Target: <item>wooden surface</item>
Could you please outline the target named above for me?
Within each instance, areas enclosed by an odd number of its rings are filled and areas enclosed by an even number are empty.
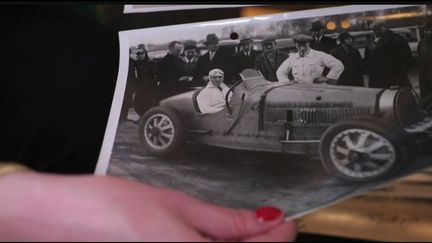
[[[404,178],[384,188],[372,191],[340,203],[307,215],[299,219],[300,231],[304,233],[310,233],[341,237],[345,237],[368,240],[391,241],[432,241],[432,167],[416,174]]]

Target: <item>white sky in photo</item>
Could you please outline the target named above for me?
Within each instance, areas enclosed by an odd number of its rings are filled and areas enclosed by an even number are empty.
[[[268,23],[286,20],[308,18],[350,13],[354,13],[377,10],[397,8],[412,6],[417,6],[415,5],[349,5],[346,6],[299,11],[253,17],[235,18],[215,21],[186,24],[141,29],[137,30],[125,31],[130,38],[130,45],[135,46],[140,43],[153,44],[160,44],[175,40],[187,40],[191,39],[196,41],[204,39],[208,33],[214,33],[221,37],[223,28],[228,25],[233,25],[233,31],[240,31],[245,25],[250,24],[254,25],[255,29],[255,32],[260,33],[266,28]],[[257,33],[249,33],[253,35]]]

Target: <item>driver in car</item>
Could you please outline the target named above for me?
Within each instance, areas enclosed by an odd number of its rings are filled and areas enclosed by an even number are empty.
[[[225,98],[229,90],[229,87],[223,83],[224,79],[224,72],[220,69],[214,69],[209,72],[209,81],[206,87],[201,91],[197,97],[197,102],[201,113],[205,114],[210,113],[215,113],[220,111],[226,106],[225,102]],[[230,101],[232,94],[228,95],[228,101]]]

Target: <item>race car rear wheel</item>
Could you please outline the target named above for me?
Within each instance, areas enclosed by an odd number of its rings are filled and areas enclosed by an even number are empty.
[[[403,130],[396,126],[383,121],[382,119],[371,117],[360,117],[343,120],[329,127],[323,136],[320,145],[320,156],[325,169],[332,175],[347,182],[364,182],[378,180],[390,175],[398,169],[406,162],[410,162],[412,151],[410,144],[413,143],[410,138]]]
[[[144,146],[145,150],[156,156],[166,156],[171,155],[181,147],[185,140],[186,130],[180,117],[177,111],[170,107],[155,107],[145,113],[140,122],[139,129],[139,136],[141,144]]]

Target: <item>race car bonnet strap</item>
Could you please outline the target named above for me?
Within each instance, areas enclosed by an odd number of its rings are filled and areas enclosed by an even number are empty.
[[[260,96],[259,107],[259,112],[258,127],[258,131],[262,131],[264,127],[264,123],[265,105],[266,98],[268,94],[269,93],[273,90],[280,87],[292,85],[293,84],[280,84],[282,85],[277,85],[269,88],[263,92],[264,93]]]

